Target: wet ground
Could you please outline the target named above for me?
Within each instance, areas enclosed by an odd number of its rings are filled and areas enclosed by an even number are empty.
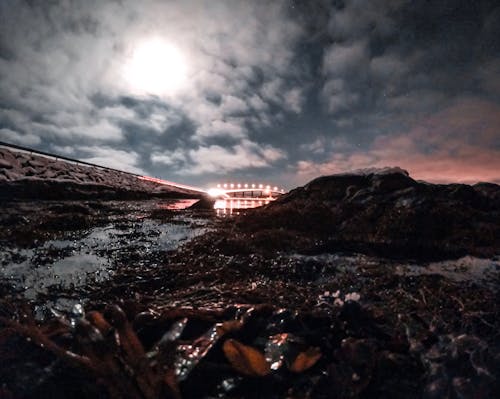
[[[275,243],[273,232],[250,233],[239,229],[234,217],[217,217],[213,212],[180,210],[180,202],[170,201],[112,202],[79,202],[7,203],[0,217],[1,316],[4,329],[0,337],[0,355],[16,368],[0,366],[1,396],[10,397],[80,397],[152,398],[159,397],[335,397],[418,397],[481,398],[498,397],[500,369],[499,258],[481,259],[469,256],[437,262],[418,263],[351,253],[298,253],[284,249],[282,235]]]
[[[7,207],[3,217],[4,221],[3,244],[0,250],[0,273],[2,286],[8,291],[17,293],[20,297],[41,305],[46,303],[60,309],[66,309],[78,302],[84,303],[87,298],[86,292],[91,291],[96,284],[108,281],[119,271],[121,266],[133,262],[138,271],[143,267],[161,267],[160,262],[167,252],[174,250],[187,241],[207,231],[211,222],[210,218],[175,212],[192,204],[191,200],[165,200],[161,201],[123,202],[107,202],[103,204],[91,202],[71,202],[17,203]],[[8,223],[13,220],[22,220],[22,224]],[[156,218],[159,213],[165,220]]]

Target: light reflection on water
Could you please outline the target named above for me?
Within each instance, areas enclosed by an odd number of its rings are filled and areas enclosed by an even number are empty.
[[[84,253],[78,253],[55,261],[49,264],[37,266],[33,265],[31,256],[35,255],[36,250],[26,250],[24,253],[27,259],[20,263],[10,263],[2,268],[2,273],[13,283],[13,287],[22,290],[24,297],[31,300],[36,298],[39,293],[47,294],[50,287],[56,286],[63,289],[73,288],[84,285],[92,281],[97,282],[103,281],[110,277],[112,272],[109,268],[109,260],[94,254]]]
[[[162,209],[171,210],[183,210],[188,208],[193,205],[200,200],[198,199],[179,199],[170,201],[166,202],[163,202],[158,204],[158,208]]]
[[[242,209],[249,209],[258,207],[263,206],[268,204],[276,198],[231,198],[229,199],[219,199],[215,201],[214,208],[218,216],[223,216],[227,215],[238,214],[238,211]]]

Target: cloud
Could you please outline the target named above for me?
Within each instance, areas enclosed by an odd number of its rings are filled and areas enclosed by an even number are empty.
[[[51,147],[51,151],[56,155],[60,155],[71,156],[75,154],[75,148],[71,146],[64,146],[52,145]]]
[[[329,154],[333,152],[342,152],[350,149],[351,145],[345,137],[339,137],[331,138],[326,135],[322,135],[312,142],[300,145],[300,149],[305,153],[321,155],[324,154]]]
[[[82,136],[93,139],[111,141],[121,141],[122,137],[122,133],[121,129],[107,120],[100,120],[95,122],[97,123],[78,126],[78,125],[61,132],[65,135],[69,134],[73,134],[76,136]],[[58,130],[54,128],[54,132],[58,132]]]
[[[367,63],[369,59],[365,41],[358,41],[347,45],[339,44],[335,44],[331,46],[325,51],[323,63],[323,68],[325,75],[334,76],[353,74],[360,70]]]
[[[272,163],[280,159],[285,158],[285,154],[280,150],[270,147],[266,147],[262,148],[253,143],[244,141],[242,144],[237,145],[232,148],[225,148],[220,146],[214,145],[207,147],[201,147],[196,150],[191,150],[189,154],[194,163],[194,167],[185,172],[192,174],[197,174],[223,172],[229,172],[246,168],[262,168],[270,166]]]
[[[177,150],[173,152],[154,152],[151,156],[151,161],[156,164],[161,164],[167,166],[173,166],[178,169],[187,163],[186,154],[182,151]]]
[[[275,162],[286,158],[286,154],[282,151],[269,145],[258,145],[248,140],[243,140],[241,143],[229,148],[218,145],[212,145],[205,147],[201,147],[188,151],[189,162],[185,154],[178,151],[170,153],[154,153],[151,157],[152,162],[172,166],[183,173],[190,175],[195,175],[215,173],[224,173],[251,168],[261,168],[270,167]]]
[[[221,120],[219,119],[206,122],[197,129],[197,138],[203,142],[205,137],[227,137],[235,139],[242,139],[247,136],[246,129],[243,125],[242,127],[241,119],[235,118],[226,118],[229,120]]]
[[[328,111],[333,114],[343,110],[345,111],[351,109],[361,100],[361,95],[348,89],[344,79],[331,79],[323,86],[322,95],[326,104]]]
[[[306,179],[321,175],[326,175],[363,168],[372,167],[399,166],[408,170],[413,178],[436,182],[459,182],[472,183],[480,181],[500,181],[500,154],[498,128],[500,124],[500,105],[475,98],[469,98],[455,103],[449,107],[430,116],[408,131],[384,135],[377,138],[366,152],[352,147],[347,151],[332,151],[329,160],[320,163],[307,160],[297,161],[296,170],[299,175]],[[310,148],[317,148],[317,142],[312,142]]]
[[[471,177],[460,164],[467,165],[479,180],[480,170],[473,166],[496,155],[499,120],[490,117],[500,102],[500,81],[498,77],[500,39],[497,21],[500,8],[494,1],[463,2],[443,1],[429,7],[426,1],[407,2],[402,0],[288,1],[256,2],[241,0],[132,1],[92,0],[83,2],[56,0],[50,2],[11,0],[0,3],[0,138],[46,150],[60,149],[72,156],[101,159],[107,156],[97,150],[103,147],[112,158],[147,173],[192,184],[202,184],[207,175],[231,173],[252,177],[265,170],[280,180],[296,169],[302,174],[292,181],[298,182],[315,173],[387,162],[407,163],[424,176],[431,175],[418,161],[431,167],[448,159],[447,169]],[[149,89],[140,87],[127,72],[139,47],[152,40],[168,41],[185,61],[185,73],[176,90],[147,78]],[[462,161],[453,161],[454,154],[460,154]],[[484,178],[493,175],[483,167]],[[284,170],[286,159],[290,166]]]
[[[240,114],[248,112],[248,107],[246,103],[240,98],[236,97],[232,95],[223,95],[221,103],[221,108],[224,114],[230,115],[233,114]]]
[[[368,3],[356,0],[343,2],[345,6],[331,9],[328,31],[332,44],[325,47],[322,59],[322,73],[325,78],[320,97],[326,110],[333,116],[356,113],[368,121],[376,114],[384,113],[388,117],[402,119],[409,118],[417,111],[420,116],[445,105],[462,92],[477,92],[478,75],[482,81],[484,91],[494,91],[497,79],[492,75],[499,57],[494,53],[498,40],[492,39],[489,15],[498,13],[498,6],[495,10],[491,4],[485,1],[481,9],[468,4],[450,7],[445,4],[430,9],[424,2],[408,3],[396,0],[379,0]],[[421,98],[420,93],[430,94],[433,91],[433,97]],[[421,101],[405,101],[405,98],[416,98]],[[489,40],[490,46],[483,47]],[[487,26],[482,27],[482,20]]]
[[[39,137],[32,134],[23,134],[19,133],[7,128],[0,128],[0,141],[4,141],[10,143],[15,143],[27,146],[32,146],[40,144],[41,140]]]
[[[391,35],[397,28],[394,20],[389,16],[403,3],[399,1],[374,0],[367,2],[360,0],[351,0],[345,2],[341,8],[336,9],[330,14],[331,16],[328,26],[329,33],[339,39],[345,40],[363,38],[369,36],[386,37]]]
[[[500,69],[500,59],[496,59],[480,64],[478,67],[478,75],[480,80],[481,88],[488,93],[493,95],[500,96],[500,76],[498,72]]]
[[[177,152],[188,155],[189,143],[209,145],[214,138],[225,137],[237,142],[253,142],[249,128],[257,117],[269,124],[277,113],[269,108],[271,103],[287,112],[299,113],[303,99],[301,88],[287,81],[301,76],[301,71],[292,62],[297,55],[293,49],[302,34],[301,26],[286,15],[285,2],[277,1],[268,5],[242,1],[221,1],[209,7],[202,1],[166,2],[149,0],[139,4],[130,0],[120,2],[92,1],[83,3],[55,2],[48,4],[18,2],[10,7],[2,6],[5,23],[0,29],[0,37],[9,37],[9,42],[2,40],[0,48],[1,105],[0,112],[17,111],[23,118],[9,119],[8,126],[0,120],[0,126],[21,132],[26,137],[39,137],[30,144],[42,144],[46,147],[84,144],[85,140],[98,141],[114,148],[126,146],[132,131],[146,142],[161,144],[152,134],[170,136],[180,124],[185,123],[181,139],[177,137]],[[133,87],[126,72],[136,46],[158,36],[175,45],[186,59],[188,78],[176,95],[162,93],[152,96]],[[254,94],[278,81],[280,93],[265,97]],[[106,98],[106,104],[96,104],[95,96]],[[122,98],[131,98],[131,103],[123,105]]]
[[[283,95],[285,105],[288,110],[297,113],[297,114],[301,112],[303,101],[303,93],[301,88],[295,87],[285,92],[284,97]]]
[[[77,148],[80,153],[87,154],[81,160],[91,163],[134,173],[144,175],[145,173],[142,169],[136,166],[140,159],[139,155],[133,151],[126,151],[113,149],[108,147],[86,146],[82,146]]]

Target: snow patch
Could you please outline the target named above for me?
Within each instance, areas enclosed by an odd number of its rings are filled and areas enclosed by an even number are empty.
[[[354,175],[359,176],[378,175],[401,174],[406,175],[404,176],[409,176],[409,172],[399,167],[384,167],[380,168],[374,167],[373,168],[369,168],[357,169],[352,171],[336,174],[333,176],[345,176]]]

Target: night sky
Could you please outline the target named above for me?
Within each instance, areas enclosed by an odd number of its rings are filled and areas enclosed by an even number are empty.
[[[292,1],[208,0],[204,1],[0,0],[0,140],[144,174],[205,187],[218,182],[265,182],[291,188],[318,176],[366,167],[399,166],[408,170],[414,178],[437,182],[500,181],[500,6],[498,1],[424,1],[414,0]]]

